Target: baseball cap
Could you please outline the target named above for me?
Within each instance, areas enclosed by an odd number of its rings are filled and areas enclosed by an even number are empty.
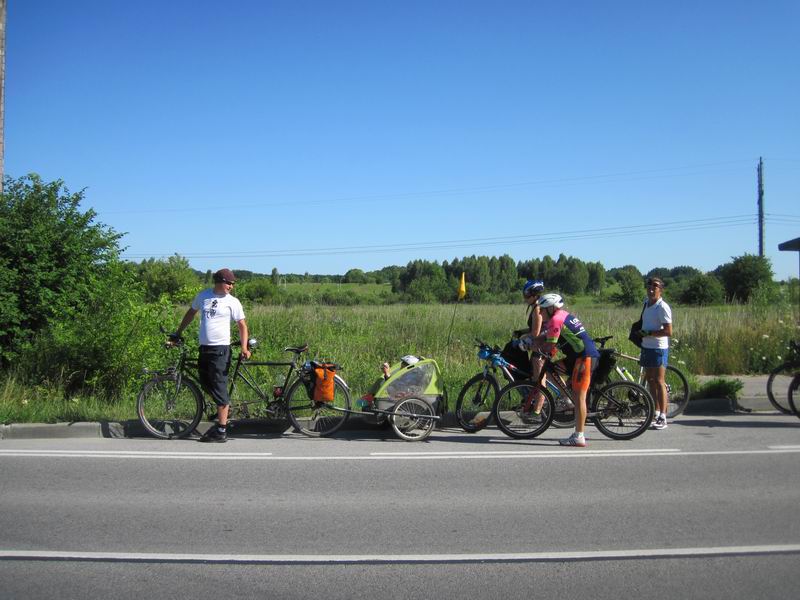
[[[227,282],[232,283],[236,281],[236,278],[234,274],[229,268],[224,268],[219,270],[213,274],[213,278],[214,282]]]

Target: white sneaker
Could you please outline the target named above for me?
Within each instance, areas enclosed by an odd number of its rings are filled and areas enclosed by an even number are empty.
[[[667,421],[665,416],[660,415],[652,422],[652,428],[660,430],[667,428]]]
[[[579,436],[575,433],[567,438],[559,440],[559,444],[563,446],[586,447],[587,443],[584,436]]]

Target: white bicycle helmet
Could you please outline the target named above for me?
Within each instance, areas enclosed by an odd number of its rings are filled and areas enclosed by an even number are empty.
[[[419,358],[415,356],[411,355],[406,355],[401,358],[401,362],[406,365],[413,365],[419,362]]]
[[[541,308],[546,308],[552,306],[556,308],[562,308],[564,305],[563,298],[558,294],[552,293],[548,293],[540,297],[537,301],[538,306]]]

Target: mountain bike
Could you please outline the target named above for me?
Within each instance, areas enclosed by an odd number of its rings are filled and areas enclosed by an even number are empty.
[[[665,369],[665,381],[668,399],[667,417],[670,419],[683,413],[691,397],[691,393],[686,376],[677,368],[669,364]],[[633,375],[624,365],[620,365],[615,363],[609,377],[609,381],[630,381],[646,387],[646,381],[644,375],[644,368],[640,367],[638,378]],[[620,358],[639,363],[639,358],[626,354],[614,349],[613,354],[614,358]],[[606,342],[615,336],[606,336],[592,339],[604,351]]]
[[[534,350],[544,361],[539,381],[526,380],[510,383],[501,390],[493,409],[493,416],[499,428],[511,438],[525,439],[537,437],[547,430],[551,424],[556,410],[554,398],[548,387],[541,385],[542,377],[546,376],[566,396],[576,400],[563,378],[566,374],[559,363],[553,363],[549,355]],[[587,422],[593,423],[598,430],[609,438],[620,440],[629,440],[641,435],[651,424],[655,410],[654,402],[650,394],[643,386],[630,381],[592,382],[587,398]],[[543,401],[539,415],[534,412],[537,401]]]
[[[502,350],[497,346],[492,346],[476,338],[477,353],[478,359],[484,361],[483,370],[467,381],[461,389],[456,404],[455,413],[458,423],[466,432],[474,433],[489,425],[493,417],[493,408],[500,391],[499,374],[508,382],[531,379],[531,374],[519,368],[508,361],[502,356]],[[559,389],[547,379],[546,384],[554,398],[556,407],[552,425],[556,427],[572,427],[574,423],[574,407],[570,399],[562,395]]]
[[[337,374],[334,378],[333,400],[327,401],[314,401],[314,361],[300,362],[300,356],[309,350],[306,344],[283,349],[292,355],[289,361],[251,361],[238,354],[229,378],[231,403],[229,422],[234,427],[237,420],[256,417],[288,419],[296,430],[313,437],[332,435],[345,423],[350,413],[350,391],[344,380]],[[144,428],[154,437],[162,439],[179,439],[192,435],[205,413],[211,420],[216,413],[216,405],[204,397],[201,384],[195,375],[197,371],[197,357],[189,357],[184,338],[172,338],[164,346],[169,349],[179,351],[175,363],[162,370],[145,372],[149,375],[137,397],[137,414]],[[268,391],[265,374],[255,367],[285,368],[285,375],[274,377],[279,382]],[[252,337],[248,342],[248,348],[253,352],[259,343]],[[247,393],[246,399],[239,399]]]
[[[768,399],[775,409],[784,414],[791,414],[793,411],[788,402],[790,386],[798,373],[800,373],[800,345],[795,341],[791,341],[789,347],[790,358],[785,362],[772,370],[769,375],[767,383],[767,391]]]

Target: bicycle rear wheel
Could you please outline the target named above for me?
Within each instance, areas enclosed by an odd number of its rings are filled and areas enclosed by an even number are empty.
[[[148,433],[159,439],[177,439],[186,437],[194,431],[202,418],[204,405],[202,393],[192,380],[182,378],[179,388],[177,377],[173,375],[156,375],[145,383],[137,398],[137,413],[140,421]]]
[[[311,437],[329,436],[341,428],[349,417],[351,406],[351,401],[348,388],[337,374],[334,380],[334,398],[331,402],[314,401],[310,396],[306,387],[300,379],[295,380],[286,393],[285,400],[288,417],[294,428],[304,434]]]
[[[411,397],[401,400],[396,403],[389,418],[390,423],[397,436],[406,441],[421,441],[428,437],[435,427],[434,410],[430,403],[423,399]]]
[[[635,383],[624,381],[613,382],[594,391],[592,395],[591,420],[599,431],[610,438],[618,440],[629,440],[641,435],[650,425],[654,415],[654,402],[648,391],[643,387]]]
[[[800,419],[800,374],[796,374],[790,385],[788,395],[788,400],[790,407],[796,416]]]
[[[466,432],[473,433],[479,431],[490,423],[492,416],[492,409],[500,391],[497,381],[491,373],[479,373],[470,379],[462,388],[457,399],[456,410],[456,418],[459,424]]]
[[[667,417],[670,419],[683,413],[690,399],[690,391],[687,379],[682,372],[675,367],[670,365],[666,367],[665,377],[665,381],[667,388],[668,400]]]
[[[788,398],[789,388],[793,380],[794,376],[800,373],[800,364],[791,362],[787,362],[771,370],[767,383],[767,391],[768,399],[775,409],[784,414],[791,414],[792,410],[788,403]]]
[[[493,409],[493,416],[499,428],[510,437],[520,439],[525,439],[537,437],[547,429],[552,422],[555,408],[554,401],[550,392],[535,382],[527,381],[521,381],[508,384],[501,390]],[[544,402],[538,416],[533,413],[536,401],[544,396]]]

